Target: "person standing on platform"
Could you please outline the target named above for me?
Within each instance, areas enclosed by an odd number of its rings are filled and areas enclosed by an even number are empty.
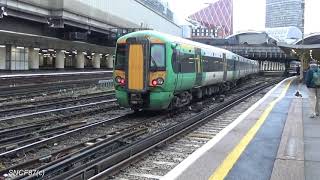
[[[311,100],[311,104],[312,104],[314,108],[314,112],[312,113],[311,118],[313,118],[317,116],[319,116],[320,112],[319,100],[320,94],[320,70],[316,62],[312,61],[311,61],[309,65],[309,68],[306,74],[306,85],[308,88],[309,92],[309,96]],[[314,99],[311,99],[312,98]]]

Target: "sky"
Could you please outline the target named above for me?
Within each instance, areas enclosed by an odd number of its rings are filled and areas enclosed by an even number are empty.
[[[264,30],[265,26],[265,6],[266,0],[233,0],[234,12],[234,32],[250,30]],[[185,24],[184,19],[195,12],[199,10],[208,6],[207,2],[208,3],[212,3],[218,0],[167,0],[169,4],[170,9],[175,13],[176,19],[179,24]],[[317,18],[320,17],[319,9],[320,5],[320,0],[305,0],[305,34],[316,32],[320,32],[320,22]]]

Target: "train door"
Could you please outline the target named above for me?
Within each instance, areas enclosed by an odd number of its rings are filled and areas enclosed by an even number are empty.
[[[201,49],[197,48],[195,48],[195,58],[196,70],[195,68],[196,75],[196,79],[195,86],[201,86],[202,78],[202,73],[201,58]]]
[[[234,57],[232,61],[232,67],[233,77],[232,75],[233,80],[235,80],[237,76],[236,65],[236,57]]]
[[[173,55],[172,59],[174,66],[174,71],[176,75],[175,81],[174,85],[175,83],[175,90],[177,90],[181,89],[181,86],[183,78],[183,73],[181,73],[180,55],[180,47],[178,46],[176,46],[173,51]]]
[[[223,54],[222,60],[223,64],[223,81],[227,81],[227,64],[226,55],[224,52]]]

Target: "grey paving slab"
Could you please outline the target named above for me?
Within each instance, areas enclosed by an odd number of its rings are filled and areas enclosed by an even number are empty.
[[[319,161],[320,163],[320,138],[309,138],[305,137],[304,142],[305,156],[305,160],[312,161]],[[319,165],[319,169],[320,171],[320,167]],[[320,177],[319,178],[320,180]]]
[[[319,180],[320,178],[320,162],[308,161],[306,161],[305,164],[305,179],[308,180]]]
[[[304,161],[288,160],[277,159],[274,164],[274,169],[272,173],[271,180],[301,180],[305,179],[304,168]]]
[[[313,109],[311,101],[314,101],[314,98],[310,96],[310,95],[306,87],[304,87],[304,93],[307,94],[304,99],[303,102],[303,122],[304,136],[305,168],[305,179],[308,180],[319,180],[320,178],[320,117],[314,118],[310,118],[310,114],[313,112],[312,107]]]
[[[304,127],[306,130],[304,134],[305,137],[312,138],[320,138],[320,132],[319,134],[320,128],[320,122],[314,122],[316,120],[311,121],[313,122],[308,123],[305,124]],[[319,152],[320,154],[320,150],[319,148]],[[320,121],[320,119],[318,120]]]
[[[304,152],[303,131],[302,106],[302,99],[300,98],[296,98],[298,99],[294,99],[290,107],[284,129],[282,135],[277,155],[277,159],[288,160],[304,160]]]

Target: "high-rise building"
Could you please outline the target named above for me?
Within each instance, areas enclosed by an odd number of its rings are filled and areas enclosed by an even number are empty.
[[[209,4],[209,6],[189,16],[190,20],[196,21],[205,27],[193,30],[192,35],[193,36],[206,36],[206,34],[204,33],[210,34],[216,37],[225,37],[232,34],[233,32],[233,0],[220,0],[216,2]]]
[[[266,28],[284,27],[293,26],[298,27],[303,33],[304,31],[304,18],[305,0],[266,0]]]

